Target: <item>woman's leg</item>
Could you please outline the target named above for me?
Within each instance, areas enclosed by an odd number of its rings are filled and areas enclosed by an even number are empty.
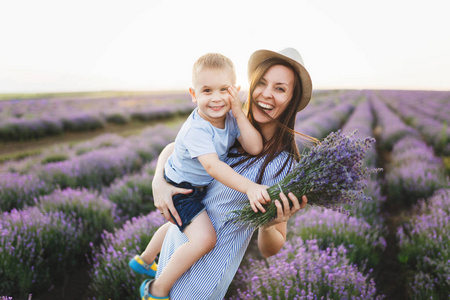
[[[165,236],[169,228],[171,223],[167,222],[158,229],[153,236],[147,246],[143,253],[140,255],[146,264],[151,264],[155,259],[159,252],[160,253]]]
[[[185,272],[199,259],[213,249],[216,243],[216,232],[206,211],[202,211],[185,229],[184,232],[188,238],[190,240],[178,248],[173,254],[159,277],[153,282],[150,288],[150,292],[153,296],[162,297],[169,295],[170,290],[178,278]]]

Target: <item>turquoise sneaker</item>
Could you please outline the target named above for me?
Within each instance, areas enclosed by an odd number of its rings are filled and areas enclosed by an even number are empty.
[[[157,266],[157,265],[154,261],[152,264],[148,264],[144,262],[142,258],[138,255],[137,254],[134,258],[129,261],[129,265],[132,270],[137,273],[146,275],[153,278],[156,276]]]
[[[165,300],[170,300],[169,296],[163,297],[158,297],[154,296],[149,293],[150,286],[153,280],[147,279],[141,284],[140,288],[140,292],[141,300],[160,300],[158,299]]]

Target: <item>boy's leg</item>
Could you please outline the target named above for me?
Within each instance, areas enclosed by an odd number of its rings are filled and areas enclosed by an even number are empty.
[[[158,229],[152,237],[143,253],[140,255],[146,264],[151,264],[155,259],[159,252],[160,253],[165,236],[169,228],[171,223],[167,222]]]
[[[162,297],[167,296],[176,280],[194,264],[199,259],[213,249],[216,243],[216,232],[206,211],[203,211],[188,225],[184,231],[189,240],[189,241],[178,248],[173,254],[159,277],[152,283],[150,292],[153,296]]]

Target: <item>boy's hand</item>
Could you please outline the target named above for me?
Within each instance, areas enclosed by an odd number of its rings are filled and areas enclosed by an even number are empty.
[[[245,115],[242,109],[242,103],[239,98],[238,93],[240,89],[240,85],[239,87],[234,86],[230,86],[229,85],[228,90],[230,96],[229,98],[231,106],[231,109],[234,117],[237,118],[244,116],[245,118]]]
[[[271,200],[267,191],[268,186],[256,184],[256,183],[249,188],[248,188],[246,193],[249,199],[250,203],[251,206],[254,212],[258,212],[258,208],[263,214],[266,211],[262,204],[268,204]]]

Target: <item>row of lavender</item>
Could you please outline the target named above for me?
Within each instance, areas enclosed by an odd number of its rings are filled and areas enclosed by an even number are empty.
[[[145,121],[158,120],[180,114],[184,114],[192,110],[193,106],[188,93],[153,95],[133,95],[118,97],[83,97],[79,98],[69,97],[22,100],[13,99],[0,101],[0,141],[14,141],[32,139],[61,134],[70,131],[87,131],[102,128],[108,123],[125,124],[133,120]]]
[[[385,91],[381,91],[379,94],[383,101],[399,115],[405,123],[417,129],[421,134],[424,140],[435,149],[436,153],[447,156],[450,156],[450,97],[449,93],[443,92],[433,92],[429,91],[411,92]]]
[[[0,206],[0,211],[8,211],[14,208],[19,209],[27,205],[33,205],[35,198],[41,195],[46,195],[58,188],[62,189],[83,187],[101,190],[104,186],[108,186],[117,178],[122,177],[126,174],[138,171],[146,163],[157,157],[158,153],[168,142],[172,141],[175,135],[176,129],[158,126],[144,131],[139,135],[126,138],[116,135],[107,134],[90,141],[72,146],[68,145],[54,148],[38,156],[30,157],[20,162],[8,162],[2,168],[4,172],[0,173],[0,196],[2,200]]]
[[[177,128],[158,126],[143,131],[139,136],[124,138],[114,135],[106,135],[78,145],[52,149],[39,157],[27,158],[28,162],[10,163],[6,168],[10,170],[0,174],[0,203],[4,206],[8,206],[1,215],[0,226],[0,293],[20,295],[43,292],[52,287],[52,283],[84,261],[86,256],[91,256],[91,245],[98,245],[102,238],[101,232],[110,232],[122,225],[124,221],[154,209],[151,200],[152,193],[150,184],[154,167],[152,161],[163,147],[174,139]],[[48,160],[48,155],[55,155],[65,148],[67,155],[63,161],[41,163]]]
[[[280,268],[268,270],[264,265],[254,260],[249,270],[242,270],[237,278],[243,283],[233,298],[257,298],[304,299],[311,297],[343,298],[353,295],[363,299],[379,297],[370,270],[377,266],[385,246],[385,229],[379,213],[380,204],[384,199],[380,192],[379,179],[375,178],[369,184],[368,192],[374,201],[367,203],[358,203],[352,206],[350,216],[314,207],[291,222],[289,240],[283,252],[273,259]],[[70,226],[61,222],[56,213],[52,215],[54,226],[64,228],[51,231],[55,238],[51,240],[51,235],[42,236],[42,227],[49,228],[48,214],[57,210],[54,206],[41,216],[36,211],[37,207],[41,213],[45,202],[59,202],[51,199],[70,199],[71,207],[64,204],[66,211],[71,211],[83,216],[75,218],[71,223],[73,234],[68,237],[76,241],[72,253],[86,252],[86,243],[92,243],[94,234],[85,233],[90,239],[83,237],[83,228],[108,229],[101,237],[102,242],[99,248],[92,244],[90,293],[94,299],[120,299],[134,297],[142,278],[129,271],[125,264],[130,256],[142,250],[152,233],[162,221],[158,214],[150,214],[144,217],[134,218],[112,233],[111,227],[118,227],[125,216],[138,216],[141,205],[150,199],[151,189],[148,184],[151,179],[152,165],[147,163],[136,175],[117,175],[115,181],[107,188],[110,179],[105,179],[104,183],[88,185],[89,180],[74,179],[59,181],[73,183],[65,189],[49,190],[50,195],[41,197],[35,207],[7,213],[13,219],[20,223],[22,219],[36,219],[36,223],[25,226],[25,230],[14,234],[18,236],[27,236],[26,232],[30,232],[32,236],[47,239],[47,244],[56,249],[64,242],[58,230],[71,232]],[[340,128],[354,109],[343,130],[349,132],[358,127],[361,138],[370,135],[373,127],[379,125],[381,117],[372,113],[373,101],[364,101],[371,93],[355,92],[337,96],[331,101],[318,101],[310,107],[315,113],[299,114],[299,123],[306,125],[316,119],[329,120],[321,123],[322,127],[319,137]],[[42,164],[42,162],[52,161],[52,153],[43,154],[39,160],[42,166],[53,165],[81,157],[122,144],[124,140],[114,142],[105,137],[96,141],[90,147],[87,143],[65,151],[64,161]],[[86,212],[75,205],[74,194],[80,199],[96,199],[97,206],[105,206],[107,211],[114,211],[111,218],[102,222],[102,209],[91,209]],[[19,164],[8,164],[7,169],[29,175],[35,173],[34,161],[30,158]],[[89,172],[71,172],[75,178],[89,177]],[[3,260],[13,262],[12,270],[23,257],[19,254],[17,258]],[[71,259],[77,255],[69,255],[63,257],[67,265],[75,264]],[[367,157],[368,164],[375,165],[375,152]],[[96,187],[97,192],[81,190],[78,186]],[[281,282],[279,274],[286,274],[290,269],[289,278]],[[39,270],[54,275],[58,270],[43,269]],[[3,242],[8,239],[9,231],[3,230]],[[430,278],[430,282],[436,278],[425,272],[422,277]],[[10,223],[1,228],[23,227]],[[18,241],[9,239],[16,251]],[[25,275],[34,272],[21,272],[22,279],[26,282]],[[81,219],[94,224],[77,224]],[[78,205],[83,207],[90,206],[80,200]],[[136,211],[126,211],[129,206],[136,207]],[[332,109],[349,106],[348,110]],[[24,270],[38,268],[27,265]],[[21,291],[33,291],[34,285],[29,288]],[[68,165],[61,164],[61,169],[67,169]],[[429,290],[434,291],[433,285],[428,284]],[[91,172],[101,167],[97,165]],[[83,166],[88,169],[89,162]],[[112,201],[114,208],[108,206]],[[321,109],[313,110],[321,105]],[[325,104],[329,110],[324,110]],[[42,241],[36,244],[46,244]],[[0,288],[8,291],[7,287]]]

